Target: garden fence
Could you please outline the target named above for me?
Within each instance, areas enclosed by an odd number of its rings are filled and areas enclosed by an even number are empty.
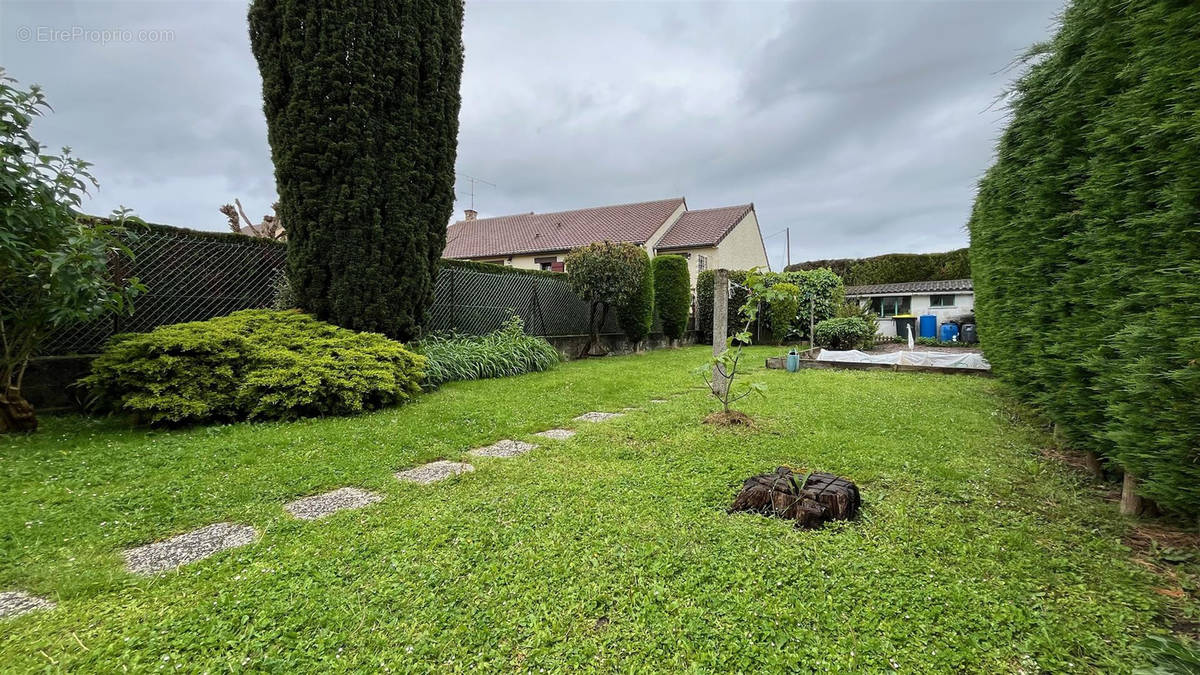
[[[112,335],[124,332],[146,332],[160,325],[208,319],[244,309],[271,307],[283,276],[286,262],[286,245],[270,240],[223,233],[205,233],[155,225],[130,242],[134,261],[113,262],[112,270],[115,277],[138,277],[148,290],[134,300],[135,313],[67,327],[52,334],[38,355],[97,354]],[[514,314],[524,320],[526,333],[548,337],[587,334],[590,304],[573,293],[563,277],[515,273],[490,273],[446,264],[440,269],[435,287],[435,297],[426,322],[426,331],[480,334],[495,330]],[[610,311],[601,333],[619,333],[615,313]]]

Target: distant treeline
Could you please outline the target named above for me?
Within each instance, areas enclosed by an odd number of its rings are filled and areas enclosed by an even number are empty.
[[[894,253],[865,258],[850,258],[807,261],[787,266],[786,271],[799,271],[827,267],[843,279],[846,286],[921,281],[959,279],[971,278],[967,247],[943,253],[916,254]]]

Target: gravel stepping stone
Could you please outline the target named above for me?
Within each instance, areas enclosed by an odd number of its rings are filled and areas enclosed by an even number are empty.
[[[419,467],[396,473],[395,479],[422,484],[428,484],[449,478],[462,473],[474,471],[474,467],[469,464],[444,460],[440,460]]]
[[[594,412],[588,412],[575,418],[573,418],[577,421],[598,422],[623,416],[623,413],[613,413],[593,411]]]
[[[523,454],[536,448],[537,446],[527,442],[504,439],[492,445],[472,450],[467,453],[475,456],[508,458]]]
[[[650,403],[660,404],[670,402],[666,399],[657,398],[653,399],[650,399]]]
[[[332,514],[340,510],[361,508],[384,499],[382,495],[351,487],[345,487],[325,493],[302,498],[286,504],[284,508],[294,517],[305,520],[316,520]]]
[[[534,434],[538,436],[558,440],[566,440],[576,434],[576,431],[562,428],[554,428]]]
[[[52,609],[56,606],[54,602],[20,591],[5,591],[0,593],[0,619],[11,618],[35,611]]]
[[[151,575],[204,559],[224,550],[247,545],[253,542],[258,533],[253,527],[234,523],[217,523],[165,540],[125,551],[127,569],[136,574]]]

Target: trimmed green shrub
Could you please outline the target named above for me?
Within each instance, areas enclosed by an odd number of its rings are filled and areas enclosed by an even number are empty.
[[[287,228],[289,278],[300,307],[320,318],[350,329],[380,332],[402,341],[417,334],[433,296],[436,267],[446,242],[446,225],[452,215],[462,66],[463,0],[351,0],[315,5],[307,0],[253,0],[248,13],[251,46],[262,77],[263,105],[280,201],[278,215]]]
[[[687,259],[678,255],[658,255],[652,261],[652,271],[654,282],[654,304],[662,325],[662,332],[670,339],[677,340],[682,338],[686,332],[688,319],[691,309],[691,296],[690,275]]]
[[[1022,399],[1055,423],[1070,445],[1098,453],[1140,479],[1139,493],[1178,513],[1200,515],[1200,338],[1196,331],[1200,292],[1200,237],[1197,232],[1200,179],[1200,89],[1195,86],[1200,55],[1200,4],[1183,2],[1075,0],[1066,8],[1054,39],[1029,51],[1030,69],[1015,83],[1009,126],[998,145],[996,162],[982,179],[969,225],[977,316],[982,346],[997,375]]]
[[[874,331],[865,321],[858,317],[828,318],[815,326],[815,345],[837,351],[846,350],[861,349],[873,335]]]
[[[645,339],[650,333],[654,317],[654,287],[653,270],[649,256],[643,251],[644,263],[636,266],[640,269],[641,276],[635,290],[624,303],[619,306],[617,316],[619,325],[627,338],[636,343]]]
[[[785,271],[799,271],[828,268],[844,280],[845,285],[862,285],[934,280],[966,279],[971,277],[968,249],[964,248],[942,253],[915,254],[895,253],[865,258],[855,258],[816,260],[793,264],[787,267]]]
[[[148,333],[117,335],[94,362],[91,374],[81,380],[101,410],[132,414],[139,423],[176,424],[282,419],[355,413],[404,402],[420,391],[425,359],[382,335],[350,331],[327,324],[297,311],[246,310],[212,320],[163,326]]]
[[[426,338],[414,345],[414,349],[426,358],[426,382],[433,386],[452,381],[485,379],[546,370],[559,363],[562,357],[544,338],[525,334],[522,320],[515,316],[505,322],[502,328],[482,336],[458,335],[443,336],[435,335]]]
[[[565,259],[568,282],[573,292],[590,303],[589,322],[590,338],[580,356],[593,355],[601,348],[598,338],[598,331],[605,323],[609,310],[614,307],[620,310],[645,288],[649,259],[645,251],[639,246],[630,243],[604,241],[589,244],[569,251]]]
[[[470,260],[450,259],[443,258],[439,260],[438,269],[450,269],[454,268],[494,274],[504,274],[547,277],[559,279],[563,278],[564,273],[538,269],[529,269]]]

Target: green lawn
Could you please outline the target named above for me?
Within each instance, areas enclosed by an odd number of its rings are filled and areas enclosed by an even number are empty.
[[[60,606],[0,624],[0,666],[5,671],[231,670],[576,670],[850,670],[915,672],[1106,671],[1126,669],[1139,639],[1159,623],[1166,599],[1152,591],[1162,581],[1132,562],[1119,540],[1127,525],[1071,472],[1039,455],[1040,435],[1003,413],[995,382],[984,378],[827,371],[781,372],[754,368],[770,395],[740,406],[759,422],[755,431],[715,430],[698,423],[713,407],[688,371],[706,357],[704,347],[566,364],[547,373],[449,385],[409,406],[354,418],[164,431],[129,430],[114,420],[46,418],[38,435],[0,439],[0,590],[22,589],[53,598]],[[815,532],[794,531],[787,522],[723,512],[744,477],[782,464],[832,471],[857,480],[865,501],[861,520]],[[258,542],[154,578],[131,577],[123,569],[119,551],[221,520],[252,524],[263,532]],[[429,487],[399,483],[392,472],[507,438],[534,440],[533,431],[574,425],[581,433],[514,459],[470,458],[477,471]],[[350,485],[385,493],[383,502],[314,522],[291,520],[280,505],[298,496]],[[592,424],[570,422],[580,412],[638,406],[621,419]],[[777,350],[753,349],[752,363]]]

